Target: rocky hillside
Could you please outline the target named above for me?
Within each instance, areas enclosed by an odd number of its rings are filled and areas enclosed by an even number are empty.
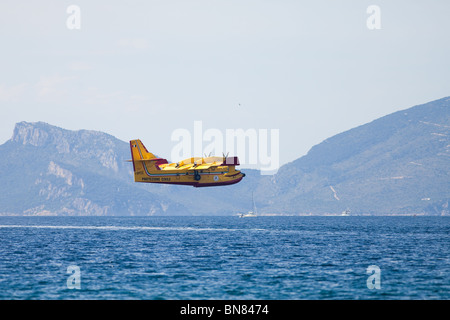
[[[104,133],[93,131],[69,131],[40,122],[36,123],[21,122],[16,125],[12,138],[0,147],[0,215],[186,215],[231,215],[252,209],[251,195],[253,191],[259,214],[339,214],[348,208],[353,215],[378,215],[405,214],[448,215],[450,196],[450,97],[394,113],[332,137],[313,147],[307,155],[283,166],[272,176],[261,176],[257,170],[243,170],[247,176],[238,184],[223,187],[205,188],[134,183],[131,164],[124,161],[130,158],[129,144]],[[295,138],[291,146],[295,149]]]
[[[163,196],[153,194],[133,184],[131,165],[125,161],[129,156],[129,144],[107,134],[94,131],[69,131],[40,122],[32,123],[21,122],[16,125],[12,138],[0,147],[0,175],[1,179],[0,202],[0,214],[37,215],[145,215],[190,214],[185,207]]]
[[[440,215],[449,213],[450,187],[450,98],[445,98],[385,116],[372,122],[334,136],[313,147],[307,155],[283,166],[272,179],[263,181],[258,188],[258,198],[264,205],[265,212],[304,213],[322,214],[329,213],[338,213],[349,208],[353,214],[417,214]]]

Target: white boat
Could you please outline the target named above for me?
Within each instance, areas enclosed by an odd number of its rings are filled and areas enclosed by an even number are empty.
[[[341,215],[344,216],[349,216],[350,214],[350,210],[349,209],[345,209],[347,210],[343,211]]]
[[[246,213],[240,213],[239,216],[240,218],[251,217],[257,217],[257,210],[254,199],[253,195],[253,191],[252,193],[252,198],[253,206],[253,210]]]

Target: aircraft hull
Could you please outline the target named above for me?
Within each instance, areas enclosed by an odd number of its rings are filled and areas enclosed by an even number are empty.
[[[239,178],[232,180],[221,182],[212,183],[200,182],[176,182],[156,181],[152,182],[148,181],[137,181],[139,182],[154,183],[163,184],[180,185],[184,185],[196,187],[206,187],[219,186],[230,185],[235,184],[241,181],[245,175],[245,174]]]

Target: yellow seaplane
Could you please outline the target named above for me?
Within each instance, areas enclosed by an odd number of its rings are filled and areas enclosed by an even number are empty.
[[[159,158],[149,152],[140,140],[131,140],[130,144],[132,160],[127,160],[133,163],[134,175],[135,182],[156,183],[184,185],[190,185],[196,187],[203,187],[229,185],[237,183],[241,181],[245,174],[235,169],[235,166],[239,165],[239,161],[238,157],[192,157],[176,163],[170,163],[165,159]]]

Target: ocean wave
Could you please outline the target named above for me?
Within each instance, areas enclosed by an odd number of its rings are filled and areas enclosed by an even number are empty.
[[[269,230],[257,228],[247,228],[249,229],[241,228],[208,228],[186,227],[170,227],[136,226],[89,226],[67,225],[0,225],[0,228],[25,228],[48,229],[70,229],[93,230],[118,231],[125,230],[130,231],[183,231],[209,231],[232,232],[253,231],[260,232]]]

